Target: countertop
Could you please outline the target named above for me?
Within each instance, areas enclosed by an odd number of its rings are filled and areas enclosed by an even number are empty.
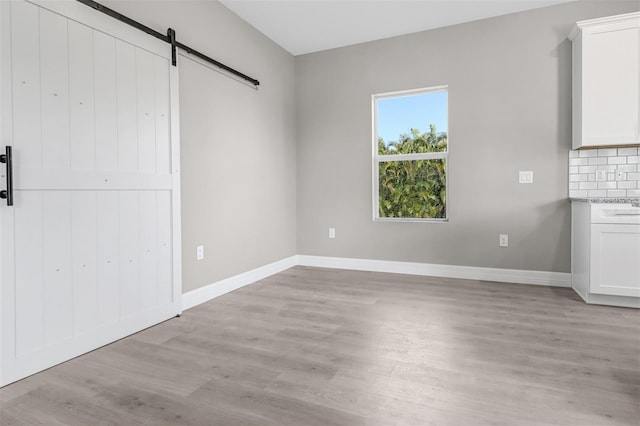
[[[627,204],[631,203],[636,204],[640,204],[640,198],[570,198],[569,200],[572,202],[598,203],[608,203]]]

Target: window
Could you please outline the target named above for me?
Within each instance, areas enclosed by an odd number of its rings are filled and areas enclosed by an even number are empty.
[[[447,221],[448,114],[447,86],[440,86],[431,88],[400,92],[373,95],[374,163],[374,219],[396,221]]]

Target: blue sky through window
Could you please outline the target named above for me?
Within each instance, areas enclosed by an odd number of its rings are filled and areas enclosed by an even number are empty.
[[[397,141],[400,134],[409,133],[411,128],[416,128],[422,133],[426,132],[431,124],[435,124],[437,132],[447,132],[447,91],[439,91],[377,99],[377,115],[378,137],[382,137],[386,143],[393,141]]]

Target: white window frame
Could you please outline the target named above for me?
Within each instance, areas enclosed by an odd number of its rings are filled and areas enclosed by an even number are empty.
[[[450,149],[449,128],[449,114],[448,85],[441,85],[432,87],[374,94],[372,96],[372,131],[373,139],[372,143],[373,175],[372,187],[373,193],[373,220],[384,222],[414,222],[447,223],[450,217],[449,206],[449,180],[450,170],[449,153]],[[445,130],[447,134],[447,152],[388,155],[378,155],[378,120],[377,101],[381,99],[423,94],[438,92],[447,92],[447,129]],[[439,159],[444,159],[446,164],[446,173],[445,177],[446,197],[445,202],[446,210],[446,214],[445,218],[388,218],[379,216],[379,163],[387,161],[407,161],[424,160]]]

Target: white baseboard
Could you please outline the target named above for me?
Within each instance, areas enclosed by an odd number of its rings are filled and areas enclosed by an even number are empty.
[[[237,289],[273,275],[297,265],[297,256],[292,256],[287,258],[277,261],[231,277],[222,280],[188,292],[183,294],[182,299],[182,308],[185,310],[230,292]]]
[[[447,265],[407,262],[348,258],[297,255],[297,265],[343,269],[406,274],[489,281],[562,287],[571,287],[571,274],[554,272],[523,270]]]
[[[479,280],[488,281],[563,287],[571,287],[571,273],[565,273],[462,266],[364,259],[300,255],[296,255],[205,286],[185,293],[182,298],[182,308],[185,310],[290,268],[297,265],[341,269],[408,274],[415,275]]]

